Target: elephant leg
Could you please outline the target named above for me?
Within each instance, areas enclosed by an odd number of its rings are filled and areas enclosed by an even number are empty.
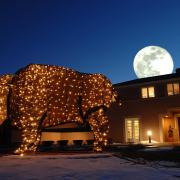
[[[46,117],[47,113],[47,109],[38,120],[32,117],[28,118],[22,118],[27,120],[25,121],[21,121],[25,123],[22,124],[22,138],[23,138],[22,142],[20,146],[15,152],[15,153],[20,154],[22,154],[26,152],[34,152],[36,151],[38,146],[40,142],[41,135],[42,125],[43,122]]]
[[[89,123],[94,133],[95,140],[94,143],[94,150],[98,152],[101,152],[103,148],[103,147],[107,145],[107,137],[109,132],[108,119],[106,115],[104,113],[103,109],[100,109],[96,112],[91,114],[90,118],[89,119]]]
[[[35,152],[39,143],[40,139],[40,133],[38,129],[38,125],[35,124],[37,123],[32,123],[32,125],[31,126],[27,126],[23,127],[22,132],[22,142],[20,146],[15,152],[17,154],[22,154],[26,152]]]
[[[35,133],[34,136],[35,136],[33,140],[34,141],[32,145],[29,147],[29,151],[32,152],[36,152],[39,144],[40,144],[41,135],[41,131],[37,129],[37,132],[33,132]]]

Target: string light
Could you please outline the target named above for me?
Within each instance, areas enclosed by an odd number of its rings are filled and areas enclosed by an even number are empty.
[[[0,126],[3,122],[3,121],[7,119],[7,99],[9,92],[10,85],[9,85],[13,77],[13,75],[4,75],[0,76]]]
[[[15,152],[19,154],[23,154],[26,152],[32,152],[36,151],[40,141],[42,128],[59,125],[63,123],[74,122],[81,124],[88,121],[94,133],[95,140],[94,141],[94,151],[102,151],[102,148],[107,145],[108,131],[109,133],[108,119],[105,113],[105,109],[109,107],[115,98],[116,95],[113,90],[111,82],[104,76],[100,74],[87,74],[78,72],[67,68],[56,66],[31,64],[17,72],[12,79],[12,78],[12,76],[0,77],[6,79],[4,82],[5,84],[12,80],[11,85],[12,87],[9,96],[9,113],[8,115],[14,125],[22,130],[22,142],[19,148]],[[5,119],[6,115],[6,108],[8,89],[3,88],[7,90],[2,92],[3,106],[4,110],[0,112],[3,114],[2,119]]]

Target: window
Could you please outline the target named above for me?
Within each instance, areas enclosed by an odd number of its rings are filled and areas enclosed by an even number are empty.
[[[139,119],[137,118],[128,118],[126,119],[125,120],[125,124],[126,138],[126,142],[133,143],[138,143],[140,138],[139,129]]]
[[[150,98],[155,97],[155,94],[154,87],[152,86],[148,87],[145,87],[141,89],[142,98]]]
[[[179,94],[180,90],[179,92],[179,83],[171,83],[167,84],[167,90],[168,96]]]

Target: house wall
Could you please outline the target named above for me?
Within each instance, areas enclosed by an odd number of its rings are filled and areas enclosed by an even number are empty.
[[[140,141],[148,141],[147,131],[150,130],[152,131],[152,138],[154,141],[161,142],[165,139],[162,134],[163,133],[162,122],[162,118],[168,115],[174,120],[174,115],[180,112],[180,95],[176,95],[170,96],[167,95],[167,82],[179,82],[179,78],[175,80],[159,81],[155,82],[129,85],[116,87],[115,88],[118,93],[119,101],[120,99],[122,104],[120,107],[117,102],[111,106],[107,113],[109,118],[110,124],[110,132],[109,136],[113,142],[117,142],[124,143],[125,141],[125,118],[139,118],[140,122]],[[155,86],[155,98],[141,98],[141,87],[147,87],[150,86]]]

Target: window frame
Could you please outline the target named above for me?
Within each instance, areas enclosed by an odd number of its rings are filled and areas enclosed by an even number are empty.
[[[171,83],[167,83],[166,88],[168,97],[169,96],[179,95],[180,93],[180,86],[179,82],[169,82]],[[170,87],[172,90],[172,95],[171,92],[169,90],[168,86],[172,86]],[[178,91],[175,90],[175,86],[178,85],[177,88],[178,86]]]
[[[140,133],[141,125],[140,118],[138,117],[127,117],[129,118],[125,118],[125,142],[130,143],[139,143],[140,141],[140,137],[141,131]],[[131,129],[130,136],[131,136],[129,139],[128,130]],[[136,126],[135,121],[138,122],[138,129]],[[136,138],[137,133],[136,135],[137,132],[138,134],[138,138]],[[130,125],[129,127],[127,126]],[[132,128],[129,128],[130,127]],[[139,131],[136,131],[137,130]]]
[[[156,97],[155,90],[155,86],[148,86],[144,87],[141,87],[141,97],[142,99],[155,98]],[[153,88],[153,93],[150,93],[150,88]],[[145,93],[146,90],[146,96],[143,96],[143,89]],[[153,96],[150,95],[153,94]]]

